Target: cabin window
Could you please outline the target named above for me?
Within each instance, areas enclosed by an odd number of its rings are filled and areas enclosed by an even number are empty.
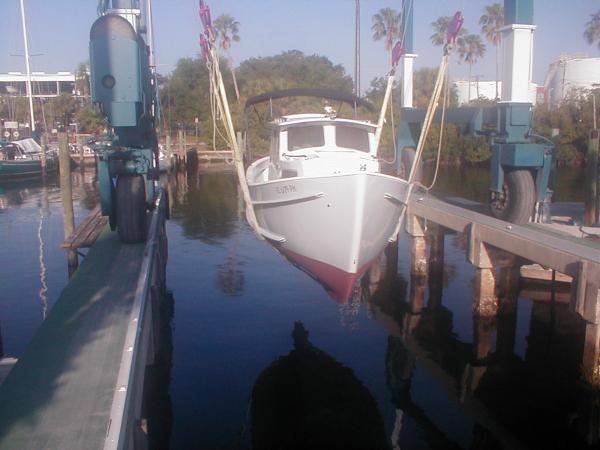
[[[365,152],[369,152],[369,140],[368,131],[361,128],[349,126],[338,125],[336,128],[336,145],[339,147],[347,148]]]
[[[297,150],[307,148],[324,146],[325,144],[323,126],[304,126],[302,127],[293,127],[288,129],[288,151]]]

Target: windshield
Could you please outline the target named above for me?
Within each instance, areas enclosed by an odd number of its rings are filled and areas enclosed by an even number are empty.
[[[364,129],[356,127],[343,125],[336,125],[336,146],[346,148],[348,148],[365,152],[369,152],[369,142],[368,131]]]
[[[324,146],[325,142],[324,137],[323,125],[314,125],[312,126],[292,127],[288,129],[288,151],[297,150],[307,148]]]

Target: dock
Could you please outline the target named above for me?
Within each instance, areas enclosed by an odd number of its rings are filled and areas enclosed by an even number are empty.
[[[554,277],[555,283],[570,283],[569,306],[587,323],[583,350],[582,369],[587,380],[600,385],[600,244],[597,240],[577,237],[563,229],[545,224],[529,223],[525,225],[517,225],[496,219],[486,214],[484,205],[458,198],[447,198],[443,200],[423,193],[414,193],[409,201],[405,226],[411,242],[411,276],[426,278],[431,271],[441,273],[444,262],[444,235],[451,233],[462,234],[466,259],[475,267],[473,310],[474,317],[495,319],[505,306],[499,299],[506,293],[517,289],[524,275],[549,281]]]
[[[166,195],[161,189],[151,215],[147,242],[142,244],[121,244],[117,234],[105,227],[25,351],[0,387],[0,449],[110,449],[145,448],[146,436],[141,408],[145,369],[152,361],[159,337],[157,312],[164,294],[167,245],[164,222],[166,217]]]

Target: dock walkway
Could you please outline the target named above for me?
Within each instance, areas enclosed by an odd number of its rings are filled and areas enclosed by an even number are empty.
[[[121,244],[116,233],[105,229],[74,275],[29,345],[0,388],[0,449],[91,449],[110,448],[109,433],[117,437],[112,440],[115,449],[118,441],[130,441],[135,433],[128,424],[133,418],[124,408],[135,408],[134,392],[141,389],[133,384],[142,372],[152,345],[151,305],[154,300],[151,286],[164,278],[166,240],[164,233],[164,208],[160,206],[153,211],[147,244]]]

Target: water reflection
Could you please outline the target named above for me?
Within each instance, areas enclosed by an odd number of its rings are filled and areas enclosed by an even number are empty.
[[[154,341],[157,345],[153,363],[146,368],[142,409],[142,415],[147,421],[146,428],[148,439],[148,449],[153,450],[159,450],[168,449],[173,425],[173,417],[172,402],[169,390],[171,379],[172,358],[173,350],[172,322],[173,318],[175,301],[171,292],[166,291],[159,302],[158,315],[158,325],[154,328],[157,335]]]
[[[331,449],[335,448],[356,449],[388,449],[383,420],[372,395],[350,368],[344,366],[322,350],[314,346],[308,339],[309,333],[301,322],[295,322],[293,330],[294,349],[288,354],[279,358],[262,371],[253,387],[250,412],[251,422],[252,446],[256,449]]]
[[[408,417],[420,427],[426,437],[426,448],[468,447],[473,448],[588,448],[599,443],[600,407],[598,394],[582,388],[580,368],[585,330],[584,322],[569,309],[568,298],[544,293],[542,288],[522,292],[534,295],[528,323],[527,349],[522,357],[515,354],[519,291],[514,267],[501,269],[498,285],[499,312],[497,317],[481,317],[474,315],[472,319],[472,342],[463,342],[454,332],[453,312],[442,304],[442,276],[433,277],[431,269],[428,282],[422,277],[411,277],[407,298],[399,288],[390,296],[389,280],[381,280],[376,291],[369,299],[370,315],[390,332],[386,360],[386,379],[396,411],[392,440],[395,448],[411,448],[415,444],[402,428]],[[444,421],[419,389],[413,396],[413,379],[418,370],[425,370],[432,390],[441,390],[454,404],[444,414],[451,414],[453,426],[443,428]],[[470,436],[455,434],[459,429],[471,429]]]
[[[48,305],[47,294],[48,288],[46,280],[46,267],[44,255],[44,242],[42,233],[44,224],[44,219],[49,217],[51,213],[49,206],[48,190],[45,184],[42,190],[41,202],[39,209],[39,225],[37,230],[39,265],[39,269],[40,287],[39,294],[42,311],[42,317],[43,321],[47,317]]]
[[[221,243],[232,235],[239,226],[237,191],[237,179],[234,173],[207,173],[199,171],[194,173],[176,172],[169,179],[169,185],[171,190],[177,194],[172,197],[171,218],[182,226],[185,238],[196,239],[209,244]]]

